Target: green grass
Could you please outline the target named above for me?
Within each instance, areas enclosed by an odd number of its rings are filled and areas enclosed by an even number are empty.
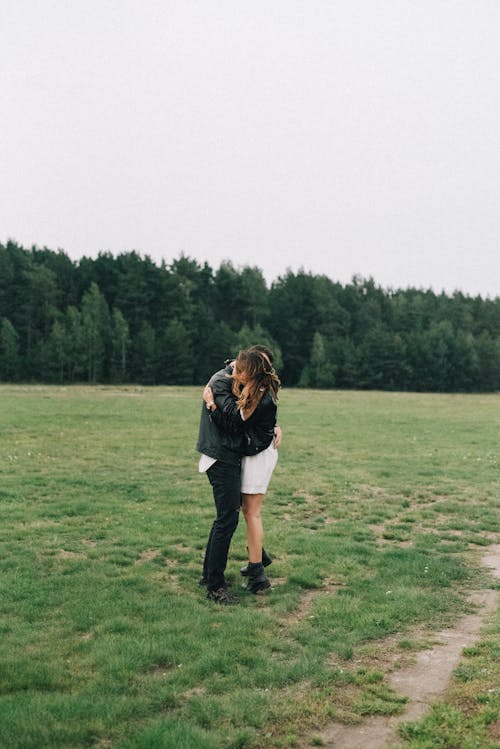
[[[264,510],[267,548],[276,559],[269,572],[275,588],[267,597],[254,597],[241,590],[241,606],[222,609],[205,600],[198,585],[205,541],[214,515],[209,481],[197,473],[196,439],[201,395],[195,388],[0,387],[0,393],[0,745],[14,749],[113,747],[120,749],[209,749],[292,747],[305,732],[317,746],[319,729],[328,719],[359,720],[363,715],[397,713],[404,705],[377,668],[352,668],[365,644],[383,642],[389,635],[401,639],[400,649],[411,652],[420,648],[412,633],[416,625],[432,630],[454,622],[467,609],[466,594],[473,587],[491,584],[477,557],[496,535],[498,514],[500,397],[492,395],[462,396],[300,391],[283,391],[279,407],[285,438]],[[483,691],[484,684],[466,678],[470,696],[461,731],[489,741],[499,693]],[[228,574],[239,589],[238,568],[246,557],[243,520],[232,543]],[[445,704],[450,722],[457,724],[462,704]],[[488,652],[499,631],[492,628],[480,653]],[[405,746],[416,739],[408,728]]]

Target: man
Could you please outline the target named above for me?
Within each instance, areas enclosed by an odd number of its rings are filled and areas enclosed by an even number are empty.
[[[213,391],[214,403],[203,404],[199,432],[196,448],[201,454],[199,472],[206,472],[212,487],[216,510],[216,517],[209,535],[203,569],[203,577],[201,582],[207,586],[207,598],[220,604],[227,605],[238,603],[238,598],[229,591],[225,577],[225,571],[231,539],[238,524],[241,499],[240,495],[241,459],[243,454],[244,422],[239,416],[228,421],[226,429],[220,431],[211,415],[216,407],[223,414],[234,410],[233,405],[236,399],[232,391],[232,362],[226,362],[226,366],[214,374],[208,383]],[[264,346],[253,347],[260,351],[272,362],[272,352]],[[281,429],[276,427],[276,447],[281,439]]]

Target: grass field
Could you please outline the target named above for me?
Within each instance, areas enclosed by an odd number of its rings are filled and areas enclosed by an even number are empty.
[[[493,583],[478,563],[479,553],[498,536],[500,396],[461,396],[358,392],[283,391],[279,410],[285,438],[265,506],[266,547],[276,560],[269,570],[274,590],[257,598],[241,590],[241,606],[224,608],[207,601],[198,583],[205,541],[214,514],[209,482],[197,473],[196,439],[200,407],[199,388],[0,387],[0,635],[0,746],[18,749],[113,747],[121,749],[218,749],[292,747],[305,735],[317,746],[314,731],[329,720],[356,721],[369,714],[401,711],[403,701],[387,686],[379,654],[390,637],[409,657],[425,645],[435,628],[452,624],[467,608],[467,592]],[[432,743],[439,729],[429,721],[405,730],[401,745],[413,749],[438,746],[480,749],[496,746],[493,727],[498,719],[498,623],[491,622],[477,648],[468,654],[448,703],[440,708],[456,734],[455,743]],[[227,574],[239,590],[238,569],[246,557],[243,519],[233,541]]]

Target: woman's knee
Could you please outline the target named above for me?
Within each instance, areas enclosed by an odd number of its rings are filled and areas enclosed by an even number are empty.
[[[243,497],[242,504],[242,511],[246,519],[260,519],[261,515],[262,501],[264,495],[247,495]]]

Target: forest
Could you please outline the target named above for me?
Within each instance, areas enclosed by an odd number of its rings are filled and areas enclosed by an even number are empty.
[[[228,260],[215,269],[183,255],[169,263],[156,264],[149,256],[130,251],[115,256],[108,252],[74,261],[62,250],[24,248],[12,240],[0,245],[0,382],[82,383],[201,384],[241,347],[260,342],[272,346],[283,385],[297,387],[442,392],[490,392],[500,390],[500,296],[493,299],[456,292],[451,295],[423,289],[383,289],[371,278],[355,276],[349,284],[341,284],[323,275],[288,270],[268,286],[259,267],[236,267]]]

